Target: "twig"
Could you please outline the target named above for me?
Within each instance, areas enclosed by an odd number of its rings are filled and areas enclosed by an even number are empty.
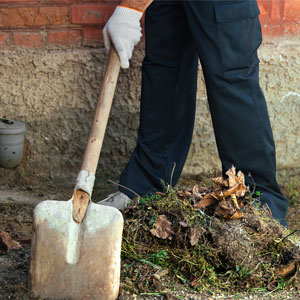
[[[297,232],[300,232],[300,230],[297,229],[295,230],[283,238],[281,239],[281,243],[282,242],[287,238]]]
[[[170,185],[172,188],[172,181],[174,173],[176,166],[176,161],[175,163],[174,161],[173,166],[170,178]]]
[[[141,196],[137,193],[129,188],[125,186],[115,182],[110,179],[108,179],[108,182],[110,182],[127,190],[133,193],[138,197],[141,198]]]
[[[254,193],[256,189],[256,185],[254,179],[249,171],[248,175],[249,179],[250,177],[252,182],[253,187],[253,191],[251,193],[250,191],[251,194],[251,198]]]

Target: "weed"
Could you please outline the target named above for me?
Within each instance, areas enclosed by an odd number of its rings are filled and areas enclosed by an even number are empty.
[[[288,259],[287,249],[290,242],[281,236],[277,239],[271,239],[254,255],[259,258],[258,263],[251,268],[242,264],[233,265],[227,261],[221,248],[213,242],[213,225],[216,220],[209,208],[204,210],[194,208],[191,200],[186,197],[178,196],[177,190],[167,185],[165,193],[159,193],[153,196],[142,197],[136,206],[127,208],[124,212],[125,222],[122,249],[122,259],[128,263],[121,276],[131,278],[132,285],[131,289],[140,293],[149,293],[151,288],[151,276],[159,270],[168,270],[169,277],[184,284],[192,285],[194,289],[201,291],[215,290],[213,292],[228,291],[244,291],[248,289],[265,291],[268,284],[272,281],[279,282],[279,277],[275,274],[274,266],[286,263],[283,258]],[[159,239],[150,233],[160,215],[164,215],[172,224],[173,237],[169,239]],[[257,190],[254,198],[247,194],[245,198],[251,207],[253,215],[263,223],[269,220],[263,209],[259,209],[259,200],[260,194]],[[193,247],[191,244],[191,233],[193,228],[200,228],[199,239]],[[248,227],[249,236],[260,245],[264,242],[259,237],[257,231]],[[284,283],[280,281],[280,284],[275,288],[280,289],[285,287]],[[142,277],[147,286],[138,284]],[[137,275],[137,266],[141,264],[139,271],[140,275]]]
[[[299,194],[295,188],[292,182],[289,187],[289,204],[291,207],[295,206],[295,202],[296,203],[299,196]]]

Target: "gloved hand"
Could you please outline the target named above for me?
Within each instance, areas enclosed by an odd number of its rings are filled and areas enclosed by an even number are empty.
[[[108,21],[103,30],[105,48],[109,51],[112,42],[120,58],[121,66],[123,68],[129,68],[129,60],[131,59],[133,50],[135,45],[139,42],[142,35],[141,30],[140,20],[142,17],[143,13],[133,9],[121,6],[117,6],[113,14]]]

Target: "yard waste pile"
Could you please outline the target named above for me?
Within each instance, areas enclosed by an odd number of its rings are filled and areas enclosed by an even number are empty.
[[[181,282],[201,291],[232,292],[255,290],[273,291],[290,287],[298,288],[299,279],[300,248],[295,244],[296,232],[290,232],[273,219],[267,206],[260,207],[259,192],[255,192],[245,185],[244,174],[233,167],[226,172],[227,178],[213,178],[214,187],[208,187],[203,184],[196,185],[192,189],[176,190],[167,185],[165,193],[158,193],[150,197],[136,198],[133,202],[124,212],[125,223],[122,250],[122,290],[137,293],[161,291],[165,289],[170,282],[167,277],[173,282]]]

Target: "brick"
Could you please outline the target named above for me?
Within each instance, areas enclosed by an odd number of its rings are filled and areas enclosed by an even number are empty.
[[[13,4],[18,3],[22,3],[31,2],[29,3],[33,2],[37,2],[39,1],[40,3],[40,0],[0,0],[0,3],[8,3]]]
[[[260,19],[262,26],[263,35],[272,37],[273,36],[280,36],[288,34],[291,35],[299,35],[300,7],[300,0],[287,1],[283,0],[269,1],[271,0],[258,0],[259,6],[261,12]]]
[[[104,25],[113,12],[115,7],[112,5],[104,5],[98,4],[100,5],[81,5],[73,6],[71,9],[70,15],[70,19],[71,23],[76,24],[93,24]]]
[[[0,26],[3,27],[19,26],[23,26],[25,25],[25,21],[20,15],[18,12],[18,9],[14,8],[1,8],[0,11]],[[32,10],[32,14],[34,13]]]
[[[42,48],[44,45],[43,36],[39,33],[26,33],[14,32],[13,35],[13,44],[16,46],[23,46],[27,48]]]
[[[261,19],[262,21],[267,23],[274,22],[280,22],[282,23],[291,22],[291,21],[295,23],[300,21],[300,0],[287,1],[283,0],[269,1],[271,0],[258,0],[260,10],[262,18]]]
[[[120,0],[0,0],[0,4],[2,3],[17,4],[22,3],[22,4],[26,3],[35,4],[41,4],[41,1],[44,6],[49,5],[49,6],[56,5],[64,5],[77,4],[90,3],[88,4],[95,3],[100,3],[98,2],[109,4],[113,4],[111,3],[118,5],[120,2]]]
[[[57,25],[62,25],[67,24],[68,20],[68,7],[22,7],[18,8],[12,7],[14,8],[0,8],[0,26],[3,27],[26,26],[34,26]]]
[[[79,45],[81,41],[81,35],[80,31],[72,30],[68,30],[70,31],[60,31],[48,32],[46,40],[46,43],[50,45],[57,45],[64,46]]]
[[[100,29],[84,29],[83,32],[83,45],[86,46],[95,46],[102,45],[103,43],[103,39],[102,30]]]
[[[0,32],[0,46],[1,48],[7,46],[8,46],[8,44],[9,34],[5,32]]]
[[[6,3],[13,4],[23,2],[23,3],[26,2],[34,2],[34,0],[0,0],[0,3]]]
[[[34,23],[35,26],[44,25],[62,25],[67,24],[68,20],[68,8],[66,7],[43,7],[39,8],[39,14],[38,14]]]

